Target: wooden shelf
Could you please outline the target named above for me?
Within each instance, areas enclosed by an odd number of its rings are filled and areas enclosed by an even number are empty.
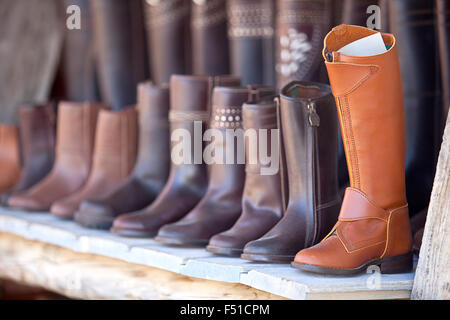
[[[86,229],[71,221],[61,220],[47,213],[27,213],[6,208],[0,208],[0,276],[41,286],[59,293],[78,298],[116,299],[129,298],[156,299],[217,299],[278,299],[282,298],[297,299],[406,299],[410,297],[415,273],[388,275],[372,273],[348,277],[316,275],[299,271],[286,264],[253,263],[237,258],[222,257],[211,254],[200,248],[189,248],[171,247],[160,244],[151,239],[122,238],[105,231]],[[76,283],[83,285],[67,285]]]

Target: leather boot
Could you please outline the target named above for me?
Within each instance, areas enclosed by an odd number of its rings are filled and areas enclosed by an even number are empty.
[[[245,185],[241,202],[242,204],[242,212],[239,218],[231,229],[212,237],[206,249],[210,252],[221,255],[238,256],[242,253],[244,247],[248,242],[259,238],[272,228],[280,219],[283,213],[281,191],[280,170],[276,174],[268,175],[263,175],[261,169],[265,165],[260,162],[256,149],[250,149],[247,145],[246,152]],[[267,130],[267,141],[270,142],[272,129],[278,129],[276,107],[272,101],[268,102],[252,103],[245,103],[242,108],[243,126],[244,130],[256,130],[257,133],[261,128]],[[268,154],[272,154],[273,147],[270,143],[268,146]],[[250,163],[251,157],[259,159],[255,164]]]
[[[215,87],[213,95],[213,105],[209,128],[217,130],[216,132],[222,136],[222,140],[214,140],[209,147],[213,149],[215,154],[223,155],[221,159],[214,159],[213,163],[209,165],[209,180],[208,189],[205,195],[195,208],[179,221],[166,225],[160,229],[155,240],[166,244],[185,245],[206,245],[211,237],[230,228],[235,223],[242,211],[241,201],[245,178],[245,158],[238,162],[237,152],[238,138],[236,143],[227,142],[226,135],[226,129],[241,128],[242,120],[242,106],[249,98],[256,99],[265,92],[273,94],[272,88],[257,89],[237,88]],[[230,165],[223,159],[228,152],[232,152],[234,156]]]
[[[441,74],[443,95],[443,99],[442,124],[441,122],[442,132],[445,126],[445,122],[447,118],[450,105],[450,13],[450,2],[447,0],[436,0],[436,5],[438,28],[438,39],[440,56]]]
[[[138,89],[139,139],[137,161],[130,177],[114,191],[103,197],[82,202],[76,216],[76,221],[85,221],[84,225],[88,227],[95,227],[110,228],[114,218],[122,214],[140,210],[152,203],[163,188],[169,174],[170,154],[170,143],[168,117],[170,103],[169,98],[169,86],[155,86],[147,82],[139,84]]]
[[[0,127],[0,194],[8,191],[14,187],[19,180],[21,175],[21,163],[18,130],[16,126],[11,125],[1,124]]]
[[[405,127],[401,79],[396,42],[392,34],[381,34],[388,50],[384,53],[370,56],[354,56],[336,52],[342,47],[356,40],[377,32],[360,26],[341,25],[334,28],[324,39],[324,55],[332,89],[336,101],[343,137],[350,177],[350,187],[346,190],[338,221],[331,231],[319,244],[301,251],[296,255],[293,266],[305,271],[329,274],[350,274],[362,272],[370,265],[379,265],[381,273],[408,272],[412,267],[412,256],[411,251],[412,239],[405,188]]]
[[[410,215],[413,216],[428,205],[432,188],[438,153],[440,149],[442,132],[440,128],[442,123],[441,116],[442,109],[439,96],[440,84],[436,31],[436,25],[432,1],[410,0],[388,1],[390,20],[390,31],[397,37],[398,49],[400,59],[406,127],[406,189]]]
[[[326,81],[326,71],[320,57],[320,53],[322,48],[322,41],[327,32],[332,27],[331,1],[327,0],[309,0],[305,1],[285,0],[278,1],[278,10],[276,28],[276,62],[277,88],[280,89],[293,80],[318,81]]]
[[[281,178],[288,180],[289,199],[286,211],[282,219],[269,231],[259,239],[248,243],[245,247],[241,257],[248,260],[259,261],[282,262],[292,261],[298,250],[316,244],[336,222],[340,203],[337,180],[337,163],[338,123],[330,87],[324,84],[302,81],[295,81],[290,83],[282,89],[279,108],[280,112],[282,137],[287,169]]]
[[[228,35],[230,43],[230,51],[231,73],[242,77],[242,85],[256,84],[273,85],[275,81],[274,59],[274,4],[273,0],[229,0],[227,3],[228,25]]]
[[[157,85],[168,83],[172,74],[186,74],[190,73],[190,30],[189,26],[190,16],[190,0],[151,0],[145,2],[145,15],[150,57],[150,63],[152,79]]]
[[[93,23],[97,57],[97,68],[99,77],[100,91],[103,100],[114,110],[120,110],[128,106],[136,104],[136,88],[138,84],[148,78],[148,71],[147,50],[145,40],[145,31],[143,11],[143,5],[141,0],[91,0]]]
[[[212,76],[229,73],[229,58],[228,54],[229,50],[227,34],[226,0],[198,1],[192,0],[192,15],[191,20],[192,42],[193,74],[204,75],[208,75]]]
[[[19,131],[21,144],[23,168],[20,179],[11,191],[2,195],[2,203],[7,204],[8,198],[13,194],[20,194],[34,185],[44,178],[50,171],[53,165],[54,160],[55,146],[55,113],[53,103],[46,105],[41,105],[25,106],[19,109]]]
[[[72,219],[79,206],[82,201],[104,196],[113,190],[122,183],[129,174],[135,163],[137,142],[137,111],[133,108],[128,108],[127,110],[116,112],[105,110],[100,111],[97,122],[95,141],[93,152],[92,165],[88,179],[81,189],[64,198],[53,203],[50,209],[51,213],[56,216],[65,219]],[[88,216],[86,220],[76,216],[75,220],[81,224],[89,225],[90,221]]]
[[[33,211],[48,211],[54,202],[65,197],[81,188],[85,182],[89,174],[91,162],[97,116],[102,104],[60,102],[59,107],[57,126],[57,137],[55,155],[55,162],[51,171],[44,179],[27,191],[19,195],[14,195],[9,198],[8,203],[10,206]]]
[[[171,109],[169,115],[172,149],[181,144],[180,140],[191,147],[190,153],[182,156],[189,157],[180,162],[173,162],[176,151],[172,150],[171,168],[168,180],[161,192],[151,205],[141,210],[120,216],[114,221],[111,231],[121,236],[140,237],[153,237],[163,225],[176,221],[184,216],[201,200],[205,193],[208,185],[207,172],[206,166],[201,159],[194,159],[194,154],[202,155],[202,144],[197,141],[203,136],[204,123],[209,119],[209,108],[211,92],[215,83],[219,85],[227,83],[231,85],[238,84],[238,80],[234,78],[214,78],[203,76],[191,76],[175,75],[171,77],[170,92]]]

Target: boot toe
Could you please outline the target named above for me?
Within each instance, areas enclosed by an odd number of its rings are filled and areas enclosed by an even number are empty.
[[[48,211],[49,207],[31,196],[23,195],[12,195],[8,200],[8,206],[31,211]]]
[[[55,203],[51,205],[50,210],[51,213],[56,216],[63,219],[73,219],[74,214],[76,210],[76,205],[66,202],[55,202]]]
[[[245,244],[240,243],[241,241],[234,236],[226,234],[227,233],[223,233],[215,235],[211,238],[209,242],[209,246],[224,248],[235,249],[243,249],[243,248]]]

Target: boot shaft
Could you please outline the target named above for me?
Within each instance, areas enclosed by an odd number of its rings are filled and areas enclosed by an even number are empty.
[[[56,141],[55,160],[55,164],[64,162],[77,163],[81,164],[85,169],[89,170],[94,146],[95,130],[99,111],[105,106],[101,104],[84,103],[60,102],[58,109],[58,115]]]
[[[170,107],[170,91],[168,85],[155,86],[149,82],[145,82],[138,85],[138,102],[137,109],[139,116],[139,132],[137,158],[134,170],[134,175],[141,177],[145,180],[150,179],[156,182],[164,183],[168,176],[170,160],[170,144],[168,116]]]
[[[239,79],[231,76],[218,76],[214,77],[202,76],[192,76],[175,75],[171,76],[170,93],[171,106],[169,114],[171,141],[171,175],[174,175],[179,167],[184,167],[183,172],[189,172],[190,175],[195,176],[200,175],[206,179],[206,167],[203,162],[203,133],[210,118],[212,93],[215,86],[232,86],[239,85]],[[178,147],[182,147],[182,152]]]
[[[247,147],[246,152],[245,184],[243,194],[243,206],[244,212],[248,215],[254,214],[260,212],[265,213],[268,207],[272,209],[267,211],[275,213],[280,218],[283,211],[283,205],[281,188],[280,169],[276,174],[262,175],[262,167],[267,167],[269,164],[262,164],[258,155],[257,149],[251,149]],[[268,142],[267,152],[272,155],[277,146],[280,152],[280,145],[274,146],[271,144],[273,130],[278,129],[276,104],[272,101],[264,101],[255,103],[245,103],[242,108],[243,128],[245,130],[253,129],[258,132],[260,130],[267,130],[267,144]],[[250,158],[257,159],[256,163],[250,163]],[[257,146],[260,143],[258,135],[257,137]],[[254,210],[254,208],[260,208],[261,210]],[[247,203],[251,208],[246,208]]]
[[[191,24],[193,60],[193,74],[212,75],[229,74],[229,59],[228,55],[229,49],[227,35],[226,0],[213,0],[211,1],[192,1],[192,11]]]
[[[99,111],[96,128],[95,143],[93,153],[93,163],[90,178],[95,180],[95,176],[121,179],[127,176],[135,165],[137,146],[137,113],[135,108],[129,108],[119,112],[104,110]]]
[[[210,173],[209,186],[209,191],[213,191],[215,195],[220,194],[235,194],[240,198],[242,194],[245,178],[245,136],[242,130],[242,107],[245,102],[256,102],[262,97],[269,95],[273,95],[273,89],[269,87],[216,87],[213,92],[212,104],[213,104],[209,127],[214,130],[210,131],[218,136],[208,137],[209,141],[214,140],[205,147],[204,152],[205,156],[214,154],[213,162],[209,164],[208,168]]]
[[[293,80],[322,81],[326,81],[325,69],[320,58],[320,54],[323,38],[331,26],[332,13],[331,0],[310,0],[304,1],[282,0],[278,2],[278,12],[276,22],[276,63],[277,85],[278,89],[282,88],[288,83]]]
[[[406,204],[405,185],[405,127],[401,79],[395,38],[390,34],[383,34],[383,39],[388,49],[385,53],[371,56],[357,57],[337,52],[341,47],[362,37],[372,35],[375,31],[363,27],[342,25],[334,28],[325,39],[324,55],[333,93],[335,97],[341,126],[350,178],[350,185],[362,191],[370,198],[383,208],[397,208]]]
[[[274,69],[274,15],[275,9],[273,0],[231,0],[227,2],[228,28],[228,35],[230,43],[230,51],[231,73],[238,75],[242,78],[242,85],[255,84],[273,85],[275,80]]]
[[[91,2],[96,50],[98,58],[97,62],[101,95],[103,100],[115,110],[119,110],[125,107],[136,103],[136,87],[138,83],[148,78],[148,69],[146,56],[145,33],[142,3],[140,0],[117,0],[113,1],[105,0],[95,0]]]
[[[50,162],[52,162],[54,157],[55,137],[55,121],[56,123],[54,106],[51,102],[44,105],[26,106],[21,107],[19,111],[19,129],[22,153],[24,165],[29,161],[33,159],[33,155],[41,153],[45,154],[50,158]]]
[[[302,81],[294,81],[283,87],[280,98],[280,108],[282,135],[287,167],[287,175],[289,190],[289,200],[295,202],[311,201],[314,208],[335,200],[338,190],[337,173],[338,122],[330,87],[324,84]]]
[[[155,1],[145,1],[145,16],[150,57],[150,61],[152,78],[157,85],[169,82],[171,74],[186,74],[190,72],[190,55],[188,54],[190,46],[190,30],[189,26],[190,12],[190,0],[155,0]]]

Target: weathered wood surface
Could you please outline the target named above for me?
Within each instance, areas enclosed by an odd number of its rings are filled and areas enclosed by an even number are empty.
[[[17,0],[13,1],[0,1],[0,121],[12,123],[16,121],[17,117],[17,104],[32,102],[42,102],[48,99],[59,60],[63,34],[65,26],[61,18],[58,0]]]
[[[202,248],[183,248],[166,246],[149,239],[121,238],[106,231],[86,229],[70,221],[61,220],[49,214],[43,213],[29,213],[0,208],[0,232],[17,235],[30,240],[37,241],[43,248],[52,243],[51,248],[64,248],[72,251],[71,259],[79,261],[73,264],[58,255],[66,251],[36,249],[29,253],[38,261],[54,261],[53,263],[41,264],[39,272],[45,273],[50,279],[52,274],[59,274],[59,267],[62,274],[68,276],[71,270],[75,272],[82,267],[86,269],[80,281],[85,284],[88,292],[96,292],[95,298],[105,294],[104,298],[119,298],[110,294],[110,283],[116,283],[115,276],[140,290],[139,281],[125,279],[134,273],[126,271],[128,264],[131,271],[139,267],[174,273],[172,277],[165,292],[172,290],[178,290],[177,298],[191,298],[198,293],[190,293],[182,289],[176,289],[177,285],[185,286],[184,282],[175,280],[182,276],[187,277],[193,282],[208,283],[212,286],[219,285],[218,290],[227,283],[246,285],[238,288],[252,288],[270,293],[275,297],[283,297],[293,299],[394,299],[409,298],[414,275],[413,273],[391,275],[369,274],[362,274],[350,277],[314,275],[291,268],[288,264],[271,264],[253,263],[237,258],[220,257],[211,254]],[[85,261],[86,257],[111,258],[121,261],[122,274],[110,273],[111,278],[98,281],[88,275],[101,272],[102,266]],[[1,256],[3,250],[9,246],[0,246],[0,259],[9,259],[8,268],[19,268],[22,279],[28,280],[27,274],[31,273],[31,280],[36,269],[30,269],[25,260],[19,255]],[[55,279],[59,293],[67,294],[64,287],[63,277]],[[0,273],[9,272],[4,270],[5,262],[0,262]],[[104,284],[106,289],[100,288],[103,280],[109,282]],[[163,297],[155,293],[154,298]],[[85,299],[95,296],[85,295]],[[155,278],[160,275],[154,271]],[[214,295],[208,298],[219,297]],[[109,272],[107,267],[104,272]]]
[[[281,299],[281,297],[240,284],[195,279],[167,271],[145,266],[133,264],[97,255],[76,253],[70,250],[36,241],[27,240],[10,234],[0,233],[0,277],[45,288],[52,291],[60,293],[68,297],[84,299]]]
[[[448,117],[438,161],[425,227],[413,289],[412,295],[412,299],[450,299],[450,117]]]

